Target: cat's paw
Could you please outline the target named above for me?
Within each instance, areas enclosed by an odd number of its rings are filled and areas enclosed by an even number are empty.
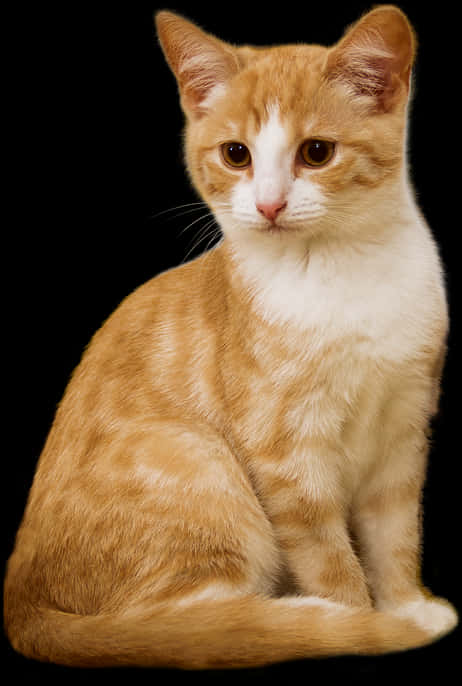
[[[416,600],[405,603],[394,609],[391,613],[396,616],[411,620],[415,623],[431,637],[435,639],[440,638],[454,629],[458,622],[458,616],[456,611],[450,603],[444,599],[440,598],[427,598],[423,597]]]

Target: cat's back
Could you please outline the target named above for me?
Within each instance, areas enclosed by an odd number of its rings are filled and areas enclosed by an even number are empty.
[[[43,603],[56,605],[62,610],[90,614],[111,600],[112,589],[123,582],[110,576],[115,569],[112,561],[120,558],[119,543],[121,532],[130,528],[133,546],[148,530],[143,519],[134,512],[149,500],[151,508],[154,500],[152,484],[163,469],[163,456],[156,453],[163,427],[171,425],[174,436],[179,431],[197,431],[212,414],[218,386],[216,375],[212,370],[221,318],[225,317],[227,292],[222,250],[216,249],[191,262],[161,274],[142,285],[125,299],[95,334],[73,374],[59,407],[39,461],[23,519],[8,566],[6,589],[12,613],[20,624],[33,607]],[[77,588],[59,581],[67,576],[67,559],[71,560],[76,578],[86,578],[89,560],[99,559],[101,546],[110,551],[102,573],[104,580],[93,578]],[[127,552],[126,565],[134,565],[135,551]],[[211,443],[210,430],[203,429],[203,441]],[[160,500],[165,496],[165,489],[158,492]]]
[[[143,338],[142,343],[146,343],[146,336],[150,336],[151,347],[160,344],[164,327],[176,323],[180,331],[188,322],[190,329],[203,324],[207,318],[216,316],[217,312],[222,310],[221,298],[226,291],[225,280],[224,256],[222,249],[218,247],[189,262],[160,273],[140,286],[124,299],[96,334],[91,344],[99,343],[100,339],[106,343],[113,339],[120,342],[122,337],[134,340],[139,336]]]
[[[225,317],[226,279],[221,250],[217,248],[188,263],[167,271],[149,280],[127,296],[95,334],[73,374],[57,411],[53,425],[39,463],[38,472],[42,477],[36,481],[45,485],[47,474],[60,476],[60,480],[72,479],[76,469],[87,468],[87,463],[94,462],[114,443],[121,442],[124,435],[148,426],[156,418],[170,418],[178,410],[186,417],[201,405],[196,396],[204,395],[203,404],[209,405],[215,382],[206,372],[214,358],[221,318]],[[209,387],[201,389],[197,382],[199,377],[210,378]]]
[[[223,299],[226,295],[226,282],[222,251],[217,248],[192,261],[159,274],[143,284],[125,298],[94,336],[81,362],[92,362],[99,367],[99,378],[109,364],[116,364],[118,374],[124,371],[131,379],[138,372],[133,366],[137,361],[140,365],[152,362],[152,369],[165,367],[174,353],[186,354],[191,342],[199,336],[206,340],[215,328],[224,308]]]

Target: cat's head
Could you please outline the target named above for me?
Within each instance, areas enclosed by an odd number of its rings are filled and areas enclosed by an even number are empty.
[[[267,48],[235,47],[216,39],[185,19],[169,12],[160,12],[156,18],[161,45],[178,82],[182,104],[186,117],[186,156],[188,169],[195,186],[213,210],[225,234],[231,237],[255,235],[284,236],[287,240],[345,231],[361,231],[361,208],[376,207],[380,194],[386,199],[389,188],[403,177],[407,102],[415,47],[414,34],[404,14],[394,6],[382,6],[368,13],[331,48],[314,45],[292,45]]]

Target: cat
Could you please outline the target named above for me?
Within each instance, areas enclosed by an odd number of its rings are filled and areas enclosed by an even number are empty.
[[[175,13],[163,11],[155,15],[159,40],[177,82],[186,119],[185,144],[187,167],[195,188],[212,210],[225,238],[215,247],[195,260],[155,277],[128,297],[95,335],[71,379],[41,456],[5,579],[5,627],[13,648],[30,658],[77,666],[139,665],[196,668],[256,666],[294,658],[348,654],[377,654],[425,645],[451,631],[458,619],[450,603],[427,592],[420,579],[421,494],[426,468],[429,419],[436,413],[449,319],[442,270],[435,242],[416,204],[408,178],[405,155],[407,110],[416,39],[407,17],[395,6],[383,5],[362,16],[333,47],[300,44],[263,48],[229,46]]]

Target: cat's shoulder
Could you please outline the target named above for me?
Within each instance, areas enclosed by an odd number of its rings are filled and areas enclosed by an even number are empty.
[[[223,251],[218,246],[213,249],[186,263],[164,270],[139,286],[124,298],[97,333],[96,338],[112,336],[137,337],[143,332],[147,332],[169,320],[182,321],[187,314],[192,316],[201,308],[203,303],[209,303],[222,295],[225,288],[225,272]]]

